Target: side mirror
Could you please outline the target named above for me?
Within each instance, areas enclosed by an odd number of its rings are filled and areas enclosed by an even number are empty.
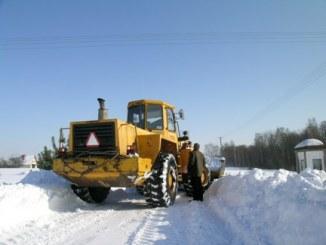
[[[184,113],[183,109],[180,109],[178,113],[178,115],[179,119],[184,120]]]
[[[187,130],[183,131],[183,136],[179,137],[178,136],[178,141],[188,141],[189,139],[189,134]]]

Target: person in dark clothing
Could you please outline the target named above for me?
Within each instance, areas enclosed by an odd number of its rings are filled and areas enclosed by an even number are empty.
[[[191,184],[193,189],[193,200],[199,201],[203,201],[203,189],[201,181],[201,177],[206,164],[204,155],[199,151],[200,145],[197,143],[194,144],[194,149],[191,153],[190,157],[189,158],[188,170],[188,174],[191,180]]]

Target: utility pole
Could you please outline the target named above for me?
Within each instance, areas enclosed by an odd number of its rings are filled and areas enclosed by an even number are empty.
[[[221,157],[222,151],[221,153],[222,145],[222,138],[224,137],[219,137],[218,136],[220,145],[219,150],[219,154]]]
[[[222,145],[222,138],[224,137],[219,137],[220,147],[221,149]]]

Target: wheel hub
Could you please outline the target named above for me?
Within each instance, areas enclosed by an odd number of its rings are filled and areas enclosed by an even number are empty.
[[[168,176],[168,186],[169,190],[173,190],[174,186],[174,181],[175,183],[174,179],[173,172],[174,171],[170,170]]]

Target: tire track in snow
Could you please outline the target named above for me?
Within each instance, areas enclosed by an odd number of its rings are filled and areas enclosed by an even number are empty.
[[[173,244],[177,245],[190,244],[205,244],[209,243],[220,244],[238,244],[232,241],[233,233],[227,227],[225,221],[212,214],[208,206],[204,203],[188,202],[188,198],[180,194],[175,205],[168,208],[158,208],[151,211],[148,217],[144,220],[130,237],[127,244],[134,244],[139,245],[143,244],[147,245],[154,244]]]
[[[0,240],[5,244],[34,244],[90,244],[88,243],[98,244],[98,238],[104,235],[108,238],[112,238],[114,236],[119,245],[124,242],[122,241],[128,238],[129,233],[133,231],[135,226],[138,226],[150,211],[147,209],[139,210],[135,209],[125,210],[116,210],[119,206],[119,204],[105,210],[105,205],[102,210],[93,209],[87,210],[81,210],[67,214],[65,213],[55,213],[41,219],[31,221],[18,229],[8,234],[4,240]],[[99,239],[101,244],[103,244],[104,239]]]
[[[108,216],[112,213],[112,210],[105,211],[79,211],[71,213],[54,213],[40,219],[33,220],[17,230],[8,235],[9,238],[4,243],[17,244],[59,244],[65,241],[69,241],[70,238],[76,238],[76,234],[81,230],[96,224],[97,226],[100,222],[100,220]],[[19,230],[24,231],[19,233]]]
[[[127,244],[143,245],[144,244],[152,244],[160,240],[165,239],[164,235],[160,233],[159,226],[167,224],[165,220],[164,222],[164,218],[160,216],[160,212],[158,211],[161,209],[154,209],[149,212],[149,213],[140,224],[133,234],[132,234],[128,240]]]
[[[36,217],[26,223],[20,223],[13,227],[8,227],[8,229],[2,229],[2,234],[0,234],[0,244],[54,244],[75,244],[79,242],[83,244],[87,242],[97,241],[100,236],[104,233],[110,237],[115,236],[117,244],[122,244],[142,219],[149,212],[148,207],[142,197],[134,192],[128,193],[123,190],[119,189],[112,192],[111,199],[108,199],[106,203],[99,205],[86,204],[81,202],[80,208],[70,209],[64,208],[60,211],[49,210],[45,215]],[[102,241],[108,240],[103,238]],[[69,208],[69,203],[66,204]]]

